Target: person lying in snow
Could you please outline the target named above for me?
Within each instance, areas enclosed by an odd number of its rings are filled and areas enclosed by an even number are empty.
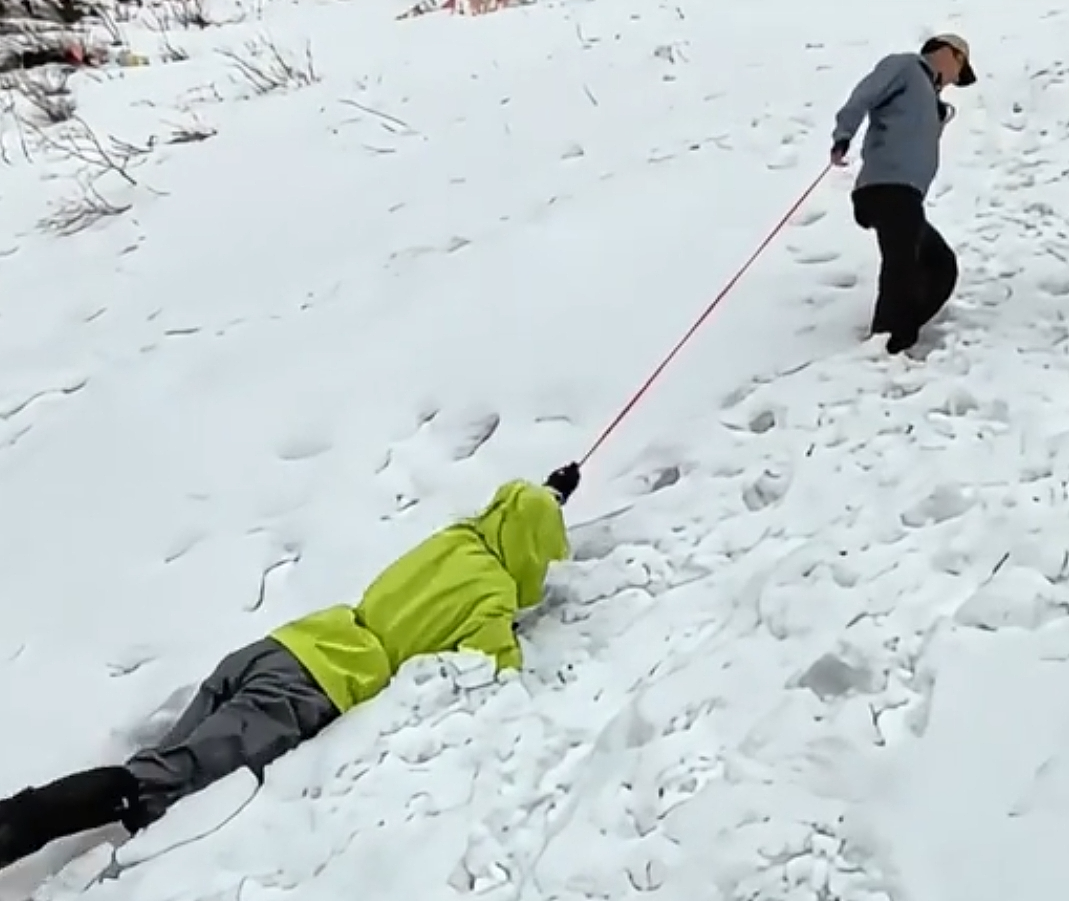
[[[393,563],[368,587],[357,607],[335,606],[286,624],[269,636],[227,656],[203,684],[172,728],[156,745],[134,754],[125,765],[97,768],[62,778],[45,786],[23,790],[0,803],[0,869],[63,837],[118,822],[134,833],[160,818],[172,804],[245,766],[260,780],[267,765],[320,731],[352,707],[379,694],[404,662],[418,655],[470,649],[493,657],[499,670],[521,667],[521,651],[513,630],[516,612],[540,603],[549,563],[567,558],[569,547],[561,508],[579,485],[579,465],[571,464],[553,472],[542,487],[518,480],[501,486],[483,513],[442,529]]]

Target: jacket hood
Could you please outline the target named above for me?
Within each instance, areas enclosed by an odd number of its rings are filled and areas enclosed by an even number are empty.
[[[541,601],[549,563],[566,559],[570,552],[562,510],[553,493],[546,488],[519,480],[502,485],[487,508],[470,522],[516,583],[518,604],[522,609],[534,606]]]

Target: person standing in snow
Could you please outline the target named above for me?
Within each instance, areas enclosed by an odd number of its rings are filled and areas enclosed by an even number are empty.
[[[349,709],[379,694],[404,662],[418,655],[464,650],[482,652],[495,660],[498,669],[519,669],[523,659],[513,628],[516,612],[540,603],[549,563],[565,559],[570,551],[561,508],[579,485],[579,465],[571,464],[553,472],[542,487],[518,480],[501,486],[483,513],[442,529],[393,563],[368,587],[358,606],[333,606],[284,625],[269,636],[227,656],[205,682],[173,727],[155,746],[135,753],[124,766],[102,767],[67,776],[42,787],[28,788],[0,802],[0,869],[63,837],[118,822],[134,833],[160,818],[171,805],[246,766],[262,781],[265,766],[318,733]]]
[[[936,229],[927,221],[923,203],[938,170],[940,137],[954,110],[939,96],[946,85],[969,86],[976,82],[967,41],[951,33],[930,38],[918,52],[887,55],[856,87],[835,118],[831,163],[844,167],[851,142],[867,115],[870,123],[861,149],[862,165],[852,196],[856,223],[862,228],[875,230],[882,259],[872,334],[888,334],[887,351],[895,354],[915,345],[922,327],[946,304],[959,277],[956,256]]]

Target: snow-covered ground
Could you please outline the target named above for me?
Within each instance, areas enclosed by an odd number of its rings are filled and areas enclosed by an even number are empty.
[[[912,357],[891,359],[864,343],[876,252],[849,217],[850,173],[833,173],[590,466],[570,510],[577,559],[556,571],[551,600],[522,627],[528,667],[519,682],[472,689],[451,660],[414,663],[385,694],[277,764],[255,794],[239,775],[184,805],[123,851],[111,876],[84,890],[91,901],[415,899],[793,899],[989,901],[1059,897],[1069,808],[1069,499],[1069,88],[1064,60],[1069,14],[1050,1],[850,4],[837,0],[547,2],[477,18],[438,15],[398,22],[401,0],[207,6],[219,26],[170,33],[189,61],[163,64],[154,32],[131,23],[127,37],[151,65],[79,75],[70,82],[84,126],[145,150],[96,183],[103,200],[129,211],[69,237],[42,232],[37,223],[81,193],[62,130],[27,131],[5,116],[0,191],[0,794],[122,755],[155,732],[222,654],[301,612],[357,596],[380,567],[433,529],[479,505],[504,478],[537,477],[579,455],[825,163],[832,114],[856,79],[881,55],[951,27],[972,41],[981,83],[960,93],[930,214],[961,256],[962,282],[952,306]],[[0,899],[75,898],[110,855],[73,861],[87,842],[64,842],[0,876]],[[254,57],[272,41],[311,82],[259,95],[223,50]],[[212,135],[204,141],[169,143],[182,128]]]

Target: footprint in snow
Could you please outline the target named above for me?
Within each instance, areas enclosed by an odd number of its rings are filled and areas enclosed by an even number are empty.
[[[453,461],[459,461],[471,458],[484,445],[489,441],[499,428],[502,419],[498,414],[494,413],[477,420],[466,426],[453,452]]]
[[[1052,296],[1060,298],[1069,296],[1069,276],[1058,276],[1045,278],[1039,282],[1039,288]]]
[[[826,210],[815,208],[808,208],[801,211],[795,215],[792,220],[792,225],[799,227],[808,227],[822,220],[827,214]]]
[[[761,476],[743,490],[742,497],[747,508],[752,512],[756,512],[772,505],[781,500],[786,493],[790,486],[791,479],[787,474],[770,472],[766,470]]]
[[[833,250],[815,250],[807,251],[797,249],[793,250],[795,262],[804,265],[820,265],[834,262],[840,258],[840,252]]]
[[[924,361],[933,353],[940,350],[946,350],[947,331],[935,325],[929,325],[922,332],[916,344],[905,352],[909,358]]]
[[[652,494],[676,484],[681,480],[681,471],[679,467],[674,465],[661,468],[647,477],[647,489],[648,493]]]
[[[950,417],[961,417],[980,410],[980,403],[967,389],[959,386],[949,391],[943,401],[932,408],[931,412]]]
[[[886,385],[881,392],[881,396],[890,400],[900,400],[908,398],[919,393],[926,386],[921,382],[910,382],[896,381]]]
[[[124,649],[117,658],[106,662],[106,667],[110,677],[115,678],[120,678],[134,673],[158,658],[154,649],[142,646],[135,646]]]
[[[802,302],[806,305],[818,310],[833,303],[837,302],[835,295],[829,291],[821,291],[805,296]]]
[[[422,409],[417,416],[416,431],[418,432],[435,420],[440,412],[440,408],[429,406]]]
[[[872,687],[872,674],[865,669],[853,666],[832,654],[825,654],[813,663],[798,679],[794,687],[809,689],[822,700],[841,697],[852,692],[869,692]]]
[[[175,535],[171,540],[168,547],[164,553],[163,560],[164,564],[170,564],[182,558],[208,537],[207,533],[197,528],[190,528]]]
[[[798,165],[799,160],[797,151],[792,147],[787,144],[778,148],[767,162],[766,165],[769,170],[778,171],[794,168]]]
[[[748,427],[750,431],[756,434],[763,434],[774,428],[777,424],[777,416],[775,411],[771,409],[766,409],[757,413],[751,417],[748,423]]]
[[[729,392],[723,399],[721,403],[721,407],[726,410],[731,409],[737,406],[749,397],[759,386],[757,382],[752,381]]]
[[[329,451],[332,447],[331,441],[325,437],[309,432],[301,435],[293,435],[279,442],[276,448],[276,454],[281,461],[294,462],[313,458]]]
[[[581,158],[585,156],[585,150],[579,143],[573,143],[568,145],[562,150],[560,158],[565,161]]]
[[[937,525],[964,515],[974,505],[975,500],[967,495],[959,485],[945,484],[939,486],[929,495],[903,512],[900,517],[904,525],[911,528],[918,528],[930,525]]]
[[[856,287],[859,283],[859,279],[856,273],[845,270],[840,270],[827,273],[822,279],[822,282],[829,287],[846,290]]]

